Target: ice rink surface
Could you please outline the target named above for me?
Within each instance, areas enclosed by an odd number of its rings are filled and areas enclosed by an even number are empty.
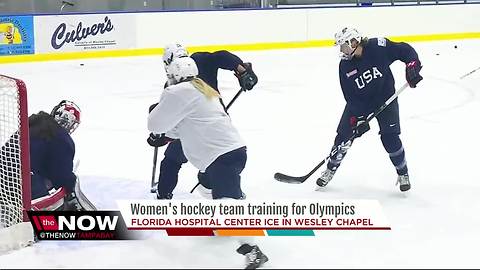
[[[396,173],[381,143],[376,120],[372,121],[372,129],[354,143],[338,172],[324,192],[315,191],[315,181],[323,168],[300,186],[276,182],[272,176],[278,171],[293,175],[304,175],[328,154],[334,140],[336,127],[345,104],[338,80],[338,53],[336,48],[299,49],[244,52],[237,53],[244,61],[252,62],[259,79],[258,85],[250,92],[242,93],[230,110],[233,121],[247,143],[248,161],[242,176],[243,191],[252,199],[374,199],[379,201],[392,227],[392,231],[317,231],[315,237],[263,237],[254,239],[270,258],[265,268],[479,268],[478,245],[480,241],[480,172],[477,157],[480,147],[477,141],[480,128],[480,69],[463,79],[459,78],[480,66],[480,40],[410,43],[416,48],[424,67],[421,73],[425,79],[414,89],[407,88],[399,97],[403,143],[405,148],[412,188],[408,195],[401,194],[396,184]],[[154,198],[149,190],[152,168],[153,148],[146,144],[148,106],[159,99],[165,80],[164,68],[159,56],[10,64],[0,65],[0,73],[25,80],[28,89],[29,115],[43,109],[48,112],[62,99],[74,100],[82,109],[82,122],[73,135],[77,149],[76,158],[80,160],[79,174],[84,192],[100,209],[117,209],[116,199],[143,199]],[[242,267],[244,258],[235,252],[237,245],[231,238],[203,237],[167,237],[163,232],[149,232],[149,240],[141,241],[40,242],[31,247],[0,256],[0,268],[220,268]],[[181,170],[179,183],[174,193],[174,198],[199,198],[198,194],[187,193],[196,183],[196,168],[187,163]],[[220,71],[218,85],[227,103],[240,88],[232,72]],[[397,88],[405,83],[404,64],[398,61],[392,65]],[[163,156],[163,149],[159,149],[159,161]]]

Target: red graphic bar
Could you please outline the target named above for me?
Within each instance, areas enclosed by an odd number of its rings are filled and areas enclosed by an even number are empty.
[[[36,228],[37,228],[38,231],[42,231],[43,229],[39,221],[38,222],[38,218],[37,216],[33,216],[33,220]]]
[[[214,236],[214,232],[212,229],[204,228],[167,228],[169,229],[165,229],[168,235],[171,236]]]
[[[58,229],[58,225],[56,220],[54,216],[38,216],[38,220],[39,219],[41,224],[46,231],[57,231]]]
[[[329,227],[324,227],[197,227],[193,228],[181,227],[170,227],[172,228],[164,227],[128,227],[128,230],[170,230],[174,231],[179,230],[177,231],[186,230],[212,230],[210,231],[217,230],[391,230],[391,227]]]

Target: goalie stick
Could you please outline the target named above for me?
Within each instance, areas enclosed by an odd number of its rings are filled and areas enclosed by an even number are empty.
[[[320,168],[324,164],[329,160],[330,156],[335,154],[339,149],[341,144],[335,147],[326,158],[325,158],[318,164],[308,173],[303,176],[294,177],[296,176],[291,176],[281,173],[275,173],[274,178],[278,181],[286,183],[296,184],[300,184],[304,182]],[[395,92],[390,98],[373,113],[368,116],[366,120],[367,124],[374,118],[384,110],[391,102],[397,98],[400,93],[407,88],[408,84],[409,83],[405,83],[402,87]],[[356,136],[352,135],[348,140],[343,143],[347,143],[348,141],[353,142]]]
[[[76,183],[74,189],[75,194],[77,197],[79,203],[85,211],[96,211],[97,209],[93,203],[89,200],[83,192],[80,187],[80,181],[78,176],[77,175]]]
[[[150,192],[154,194],[157,190],[157,188],[158,182],[155,182],[155,180],[157,161],[158,151],[158,147],[155,147],[154,153],[153,164],[152,176],[151,183],[151,187]],[[240,94],[246,90],[242,86],[240,89],[235,95],[225,108],[225,112],[229,111],[228,110],[233,104],[240,95]],[[192,189],[190,192],[191,194],[197,188],[200,183],[198,182]]]
[[[79,159],[77,160],[76,160],[73,167],[73,171],[76,176],[76,183],[74,189],[74,191],[80,204],[83,208],[84,209],[88,211],[96,211],[97,209],[95,205],[88,199],[81,189],[79,176],[77,175],[77,171],[79,167],[80,163],[80,159]]]

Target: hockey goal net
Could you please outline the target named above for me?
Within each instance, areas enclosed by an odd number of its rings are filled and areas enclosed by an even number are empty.
[[[31,200],[30,179],[29,144],[27,101],[26,87],[23,81],[5,76],[0,75],[0,253],[19,248],[31,244],[33,240],[33,231],[26,212],[30,207]]]

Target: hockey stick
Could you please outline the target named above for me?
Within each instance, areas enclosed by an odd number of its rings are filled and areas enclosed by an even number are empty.
[[[191,193],[193,193],[196,188],[200,185],[200,182],[197,182],[197,183],[192,189],[190,192]]]
[[[155,147],[154,151],[153,162],[153,166],[151,182],[151,188],[150,192],[153,193],[155,193],[157,189],[156,186],[157,183],[155,182],[156,170],[157,163],[158,151],[158,147]]]
[[[240,95],[241,93],[245,91],[243,88],[243,86],[236,94],[229,103],[226,107],[225,109],[226,113],[231,106],[232,106],[235,101]]]
[[[328,161],[331,155],[335,155],[339,149],[341,144],[335,147],[328,156],[313,168],[310,172],[303,176],[296,177],[287,175],[282,173],[275,173],[274,178],[278,181],[286,183],[296,184],[300,184],[304,182],[320,168],[324,164]],[[408,87],[408,83],[405,83],[401,88],[397,90],[395,94],[394,94],[382,105],[373,113],[368,116],[366,120],[367,124],[374,118],[384,110],[391,102],[397,98],[400,93]],[[354,133],[345,143],[351,140],[351,142],[355,139],[356,135]]]
[[[240,88],[240,89],[232,99],[226,107],[225,110],[226,113],[228,110],[235,101],[240,95],[241,93],[245,91],[243,87]],[[193,193],[196,188],[200,185],[200,182],[198,182],[192,189],[190,192],[191,193]]]
[[[460,79],[462,79],[470,75],[478,70],[480,70],[480,67],[477,68],[471,71],[460,77]]]

